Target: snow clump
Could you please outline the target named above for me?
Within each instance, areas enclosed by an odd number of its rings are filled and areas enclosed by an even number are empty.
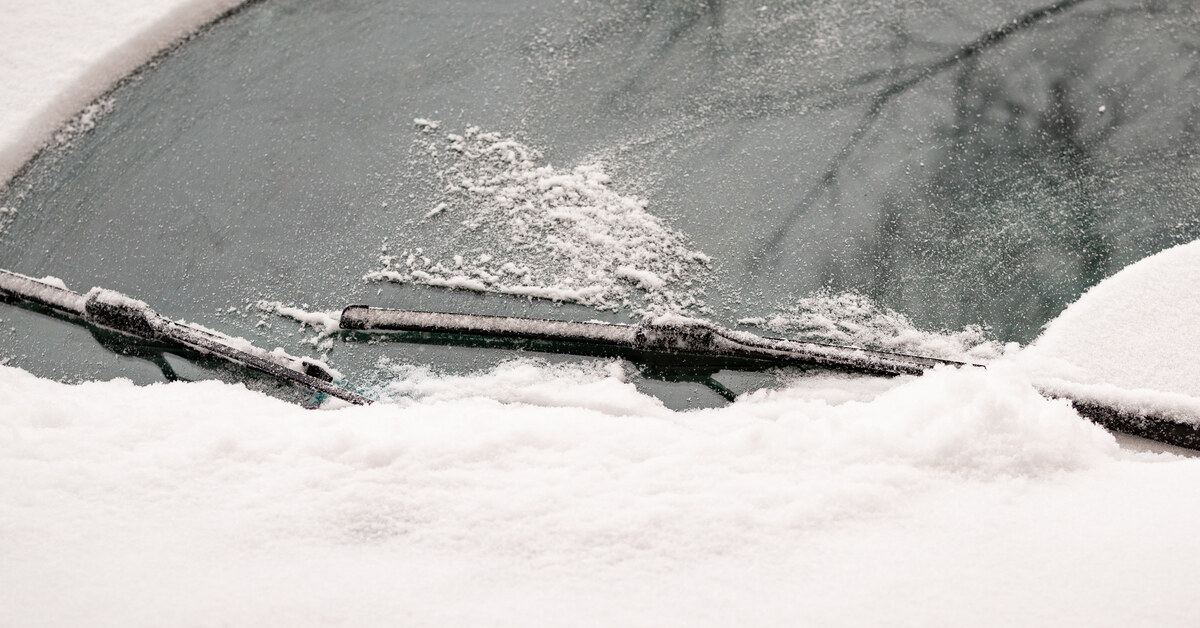
[[[456,252],[436,260],[421,248],[381,256],[382,268],[365,276],[369,280],[384,280],[572,302],[607,310],[629,309],[639,313],[687,310],[702,307],[700,282],[712,266],[709,256],[690,248],[686,238],[647,211],[647,200],[616,191],[602,163],[583,164],[567,170],[543,164],[540,152],[510,137],[470,127],[461,135],[439,132],[439,123],[417,118],[419,150],[434,161],[445,197],[424,215],[424,220],[457,221],[460,226],[450,237]]]

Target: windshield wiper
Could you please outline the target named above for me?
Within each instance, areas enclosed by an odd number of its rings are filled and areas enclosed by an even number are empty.
[[[777,365],[792,365],[845,370],[872,375],[919,375],[939,365],[986,368],[985,365],[825,344],[769,338],[730,329],[702,320],[672,315],[647,318],[637,325],[559,321],[495,316],[412,311],[353,305],[344,308],[339,325],[344,330],[367,332],[408,332],[553,341],[576,346],[586,345],[648,353],[675,354],[680,361],[693,357],[750,360]],[[1046,383],[1034,385],[1044,397],[1068,400],[1079,414],[1108,429],[1200,451],[1200,419],[1171,411],[1161,412],[1139,407],[1124,407],[1109,400],[1092,398]]]
[[[769,362],[774,365],[790,365],[840,369],[873,375],[919,375],[938,365],[965,367],[967,363],[817,343],[768,338],[725,328],[708,321],[674,315],[650,317],[635,325],[547,320],[513,317],[412,311],[352,305],[343,310],[339,324],[344,330],[388,332],[402,331],[555,341],[619,348],[650,353],[666,353]]]
[[[626,352],[663,355],[674,362],[713,359],[772,366],[788,365],[838,369],[879,376],[918,375],[938,366],[987,368],[984,365],[817,343],[768,338],[725,328],[708,321],[673,315],[650,317],[635,325],[545,320],[511,317],[412,311],[353,305],[343,309],[339,327],[350,332],[408,332],[446,336],[470,336],[542,341],[573,349],[590,348],[590,354],[613,355]],[[287,355],[281,351],[268,352],[241,338],[234,338],[194,324],[167,320],[142,302],[115,291],[95,287],[85,295],[48,282],[0,269],[0,296],[25,301],[89,325],[214,356],[355,404],[370,404],[373,400],[338,386],[328,368],[315,360]],[[1090,398],[1054,385],[1036,385],[1043,396],[1068,400],[1080,414],[1109,429],[1177,446],[1200,450],[1200,419],[1178,412],[1122,407],[1119,402]]]
[[[312,390],[359,405],[371,403],[370,399],[334,384],[332,373],[323,365],[308,358],[299,358],[280,352],[268,352],[243,339],[231,337],[193,324],[172,321],[158,314],[145,303],[113,290],[94,288],[85,295],[37,279],[0,269],[0,294],[42,306],[97,327],[117,331],[140,339],[161,342],[221,358],[306,387]]]

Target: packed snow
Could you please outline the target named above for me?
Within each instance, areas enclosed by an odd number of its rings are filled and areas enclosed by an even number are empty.
[[[1130,266],[1090,290],[1047,327],[1028,351],[1032,355],[1060,359],[1061,376],[1083,383],[1120,385],[1127,388],[1172,391],[1200,398],[1200,378],[1194,365],[1200,343],[1200,247],[1199,241],[1174,247]]]
[[[1200,338],[1200,241],[1174,247],[1131,265],[1087,292],[1047,327],[1043,334],[1019,357],[1026,369],[1037,377],[1045,389],[1104,403],[1124,410],[1170,416],[1184,422],[1200,423],[1200,372],[1195,365]]]
[[[1079,385],[1137,388],[1195,398],[1198,245],[1192,244],[1159,254],[1099,285],[1063,314],[1029,351],[1005,351],[985,369],[937,369],[921,378],[805,377],[778,389],[753,392],[722,409],[676,412],[633,388],[620,361],[590,368],[512,361],[472,376],[447,376],[400,364],[381,364],[380,394],[391,402],[313,412],[219,381],[138,386],[122,380],[65,385],[0,364],[0,623],[24,626],[290,625],[918,625],[1193,626],[1200,620],[1192,594],[1200,560],[1193,519],[1200,515],[1200,459],[1134,448],[1034,391],[1035,378],[1073,376]],[[4,177],[119,76],[232,1],[57,0],[37,3],[6,2],[0,37],[0,177]],[[681,282],[670,263],[689,259],[686,242],[669,239],[668,254],[608,266],[612,302]],[[429,219],[469,220],[503,209],[501,189],[514,186],[535,206],[545,190],[496,166],[502,185],[462,195],[484,202],[474,207],[450,201]],[[475,278],[488,289],[508,285],[469,273],[502,258],[499,251],[438,262],[442,279]],[[597,170],[544,172],[544,177],[604,194]],[[276,303],[265,306],[321,330],[329,321]]]
[[[1120,625],[1136,620],[1182,625],[1195,618],[1188,577],[1200,555],[1190,540],[1200,466],[1190,459],[1122,451],[1106,432],[1078,418],[1065,403],[1046,401],[1013,369],[940,370],[926,377],[893,379],[810,378],[784,390],[758,392],[725,410],[673,413],[623,381],[619,364],[606,369],[552,368],[516,361],[479,376],[447,378],[399,366],[389,387],[396,403],[317,413],[216,382],[138,388],[121,381],[68,386],[0,367],[3,526],[7,557],[0,575],[5,609],[23,625],[200,623],[205,624],[579,624],[700,625],[802,621],[824,625],[864,625],[903,617],[912,623],[995,625],[1033,622]]]

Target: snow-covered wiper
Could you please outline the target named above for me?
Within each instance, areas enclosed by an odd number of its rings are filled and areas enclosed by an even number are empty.
[[[85,295],[48,282],[0,269],[0,294],[42,306],[97,327],[113,330],[144,340],[163,342],[217,357],[355,404],[368,404],[371,400],[333,384],[334,377],[327,367],[308,358],[290,356],[280,351],[268,352],[243,339],[231,337],[193,324],[172,321],[160,315],[143,302],[112,290],[94,288]]]
[[[352,305],[344,308],[339,325],[344,330],[368,332],[408,332],[554,341],[576,345],[590,345],[641,352],[677,354],[681,360],[696,357],[752,360],[773,365],[790,365],[837,369],[872,375],[919,375],[939,365],[983,367],[977,364],[816,343],[769,338],[725,328],[708,321],[677,316],[650,317],[635,325],[544,320],[511,317],[411,311]],[[1200,450],[1200,418],[1175,412],[1164,412],[1087,396],[1050,383],[1034,384],[1043,396],[1068,400],[1079,414],[1109,429],[1177,446]]]

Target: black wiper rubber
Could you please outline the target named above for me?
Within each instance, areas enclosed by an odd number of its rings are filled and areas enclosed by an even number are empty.
[[[0,294],[46,307],[94,326],[109,329],[145,340],[165,342],[215,356],[334,397],[359,405],[368,404],[371,400],[332,383],[333,376],[319,364],[307,359],[286,357],[272,354],[241,339],[237,339],[190,324],[171,321],[160,315],[144,303],[115,291],[96,288],[85,295],[0,268]]]

